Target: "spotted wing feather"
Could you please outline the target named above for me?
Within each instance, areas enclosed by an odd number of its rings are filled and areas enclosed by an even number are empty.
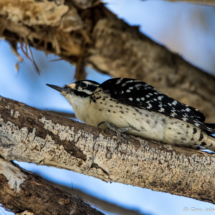
[[[117,100],[120,103],[147,110],[157,112],[165,115],[171,117],[193,124],[207,131],[215,134],[215,130],[211,128],[204,124],[205,118],[203,114],[198,110],[194,108],[179,102],[155,89],[155,88],[143,82],[134,79],[120,78],[114,78],[116,79],[111,79],[107,81],[100,85],[100,86],[106,93],[110,94],[112,98]]]

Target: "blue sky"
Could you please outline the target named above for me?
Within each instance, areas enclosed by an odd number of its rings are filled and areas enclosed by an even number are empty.
[[[138,0],[132,1],[113,1],[108,1],[107,6],[120,17],[132,25],[140,25],[141,31],[156,41],[167,46],[171,50],[179,53],[194,64],[208,72],[215,74],[215,9],[211,7],[201,6],[195,6],[184,3],[172,3],[160,1],[142,1]],[[24,58],[24,62],[20,63],[20,71],[16,72],[15,65],[17,62],[17,57],[13,55],[7,42],[1,40],[0,45],[0,95],[16,100],[41,109],[57,110],[69,112],[73,111],[68,102],[58,93],[45,85],[46,83],[60,85],[62,86],[73,81],[75,67],[64,61],[49,62],[59,57],[52,55],[46,56],[45,53],[32,49],[35,60],[42,72],[39,76],[35,70],[32,63],[20,53]],[[157,215],[173,215],[190,214],[192,209],[202,209],[204,212],[192,212],[192,214],[208,214],[205,210],[205,208],[215,207],[211,204],[173,195],[132,186],[115,183],[106,183],[98,179],[65,170],[25,163],[18,163],[23,167],[34,172],[38,172],[46,178],[65,185],[78,188],[98,197],[125,207],[136,209],[142,212],[148,212]],[[108,75],[102,75],[87,67],[87,78],[101,83],[110,78]],[[189,211],[182,211],[186,206]],[[0,215],[5,213],[0,210]]]

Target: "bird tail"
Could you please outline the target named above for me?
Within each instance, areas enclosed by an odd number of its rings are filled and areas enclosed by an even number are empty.
[[[215,129],[215,123],[203,123],[210,128]]]
[[[214,152],[215,152],[215,124],[213,123],[209,124],[211,123],[202,123],[201,128],[202,128],[202,132],[200,132],[200,136],[198,138],[198,134],[195,139],[196,143],[196,144],[200,146],[200,148],[203,147],[206,149],[208,149]]]
[[[204,123],[204,125],[208,128],[203,130],[209,135],[213,137],[215,137],[212,135],[215,135],[215,123]]]

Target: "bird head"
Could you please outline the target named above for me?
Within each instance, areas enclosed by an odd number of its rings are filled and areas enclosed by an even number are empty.
[[[46,84],[48,86],[60,92],[69,102],[72,105],[76,115],[79,119],[83,118],[79,115],[84,114],[80,112],[83,112],[84,112],[84,108],[86,109],[88,102],[89,104],[90,98],[90,97],[94,92],[100,84],[96,82],[88,80],[84,80],[80,81],[77,81],[73,83],[66,85],[63,87],[58,86],[54,85]],[[79,112],[82,114],[78,114]]]
[[[96,89],[99,85],[99,83],[93,81],[87,80],[83,80],[81,81],[77,81],[73,83],[66,85],[63,87],[58,86],[54,85],[46,84],[48,86],[60,92],[61,92],[62,95],[66,97],[68,96],[79,97],[89,97]]]

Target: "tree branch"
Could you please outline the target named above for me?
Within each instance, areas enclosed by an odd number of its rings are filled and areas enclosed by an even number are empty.
[[[93,208],[82,200],[81,198],[70,194],[67,192],[61,190],[54,186],[49,184],[45,180],[38,176],[32,174],[21,168],[17,165],[0,158],[0,201],[4,208],[8,209],[13,212],[20,213],[27,210],[33,212],[29,214],[34,215],[40,215],[59,214],[63,215],[78,214],[82,215],[83,214],[102,215],[102,213]],[[28,214],[28,213],[27,212],[22,214]]]
[[[18,0],[0,0],[0,35],[13,44],[17,42],[26,43],[38,49],[56,54],[73,64],[78,65],[80,59],[88,65],[103,73],[107,73],[115,77],[128,77],[142,80],[152,85],[177,100],[200,109],[206,116],[207,122],[215,122],[215,78],[196,67],[188,63],[178,55],[171,52],[164,47],[158,44],[139,32],[138,27],[133,27],[128,25],[113,14],[102,4],[97,1],[85,1],[83,5],[77,0],[65,1],[66,3],[56,4],[50,1]],[[82,71],[79,67],[77,71]],[[10,4],[11,1],[15,3]]]
[[[78,196],[82,198],[89,203],[94,205],[101,209],[111,213],[123,215],[149,215],[148,213],[146,214],[141,213],[137,210],[133,210],[128,208],[123,208],[123,207],[118,205],[101,199],[84,192],[83,191],[76,188],[73,188],[69,187],[59,184],[49,181],[47,182],[50,183],[56,186],[64,191],[71,193],[73,193]],[[152,215],[151,212],[150,215]]]
[[[36,109],[15,101],[0,97],[0,156],[9,161],[16,160],[67,169],[98,178],[107,182],[117,182],[150,189],[188,197],[208,202],[215,203],[214,186],[215,188],[215,160],[214,155],[190,149],[174,147],[156,142],[128,136],[116,149],[117,144],[116,138],[110,130],[104,130],[84,124],[43,111]]]

